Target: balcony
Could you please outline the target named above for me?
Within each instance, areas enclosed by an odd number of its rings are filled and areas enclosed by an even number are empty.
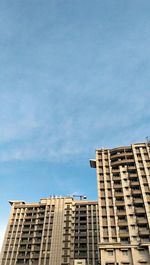
[[[101,201],[101,206],[105,206],[106,208],[106,201]]]
[[[150,193],[150,191],[149,187],[145,187],[145,192]]]
[[[111,221],[110,224],[111,226],[115,226],[115,221]]]
[[[145,213],[145,209],[141,207],[137,208],[135,208],[135,210],[136,214]]]
[[[112,154],[111,155],[111,160],[113,163],[113,159],[117,158],[121,158],[121,157],[125,158],[125,152],[121,152],[123,153],[118,154],[120,153]]]
[[[150,231],[148,229],[140,228],[139,229],[139,235],[150,235]]]
[[[112,165],[125,165],[123,164],[127,165],[131,163],[134,163],[134,160],[132,159],[120,159],[122,160],[114,161],[115,162],[111,161]],[[130,166],[130,168],[133,167],[135,166]]]
[[[107,232],[103,231],[103,237],[108,237],[108,230]]]
[[[134,166],[129,166],[128,169],[128,171],[136,170],[136,167]]]
[[[114,239],[115,236],[116,238],[117,236],[116,232],[112,232],[111,235]]]
[[[137,205],[135,204],[139,204],[143,203],[143,199],[141,198],[134,198],[134,204]]]
[[[137,223],[140,224],[147,224],[147,219],[145,218],[141,218],[137,217]]]
[[[27,238],[31,235],[28,233],[26,234],[22,234],[21,238]]]
[[[126,216],[126,211],[125,210],[119,211],[117,209],[117,216]]]
[[[148,203],[149,201],[150,203],[150,197],[149,193],[146,197]]]
[[[127,231],[122,232],[124,231],[120,231],[119,236],[124,238],[129,237],[129,232]]]
[[[103,221],[102,224],[103,226],[107,226],[108,225],[107,221]]]
[[[141,190],[140,190],[136,189],[138,190],[134,189],[136,190],[132,189],[132,194],[135,195],[141,195]]]
[[[25,245],[29,243],[29,241],[28,240],[24,240],[22,241],[21,239],[20,243],[21,245]]]
[[[113,175],[115,173],[120,173],[120,169],[114,169],[112,168]]]
[[[135,178],[137,178],[137,174],[131,174],[130,172],[129,177],[130,179]]]
[[[144,243],[148,243],[146,242],[150,243],[150,241],[149,237],[144,237],[146,238],[141,238],[141,243],[146,244]]]
[[[116,203],[115,201],[116,206],[124,206],[125,205],[124,201],[117,201],[116,199]]]
[[[102,216],[107,216],[107,212],[103,210],[102,211]]]
[[[110,210],[109,214],[110,216],[114,216],[114,211],[112,210]]]
[[[123,192],[115,192],[115,197],[123,197]]]
[[[115,153],[114,154],[112,150],[111,157],[112,158],[119,157],[123,157],[121,156],[126,157],[133,157],[133,154],[130,148],[130,151],[129,149],[127,150],[125,146],[125,149],[119,148],[120,150],[120,154],[118,148],[115,149],[117,149]]]
[[[130,183],[131,187],[134,186],[140,186],[140,185],[139,181],[133,181]]]
[[[119,227],[124,226],[128,226],[128,224],[126,220],[118,220],[118,225]]]
[[[39,254],[33,254],[32,257],[32,259],[38,259],[39,258]]]
[[[113,175],[113,180],[116,181],[120,181],[122,179],[120,178],[122,177]]]
[[[23,259],[30,258],[30,254],[28,255],[23,254],[25,255],[23,255],[19,254],[18,257],[19,258]]]
[[[114,188],[116,188],[117,190],[117,188],[121,189],[122,188],[122,184],[120,184],[114,183]]]

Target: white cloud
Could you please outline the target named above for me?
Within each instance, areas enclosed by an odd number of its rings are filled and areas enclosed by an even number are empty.
[[[10,92],[4,93],[1,101],[0,116],[1,123],[0,134],[0,141],[1,145],[0,154],[0,160],[3,161],[37,159],[57,160],[67,158],[87,152],[91,147],[96,148],[110,132],[111,142],[116,141],[116,136],[121,137],[122,133],[122,139],[126,140],[126,135],[123,135],[125,129],[128,136],[131,129],[136,137],[139,125],[140,133],[147,134],[148,126],[146,129],[144,120],[139,124],[141,120],[145,114],[145,108],[147,108],[147,118],[150,113],[148,112],[149,96],[143,97],[143,91],[138,91],[132,94],[129,89],[123,93],[119,90],[113,91],[118,94],[110,94],[105,91],[88,91],[89,95],[86,94],[86,91],[82,92],[82,100],[79,96],[79,89],[72,94],[68,94],[68,87],[62,91],[61,97],[54,93],[53,96],[57,101],[50,97],[52,92],[38,90],[40,94],[36,97],[32,91],[24,93],[17,91],[12,95]],[[134,123],[137,123],[137,130],[134,132]],[[115,131],[115,135],[111,135],[111,131]],[[127,96],[130,92],[130,98]],[[145,129],[142,132],[141,128]]]
[[[19,61],[19,55],[9,64],[3,67],[3,71],[7,71],[10,77],[1,79],[0,110],[0,161],[20,160],[31,159],[42,159],[57,160],[71,157],[75,155],[86,153],[90,149],[102,145],[108,145],[127,143],[132,139],[143,138],[147,135],[150,128],[147,120],[150,115],[149,102],[150,98],[149,85],[149,46],[150,40],[148,32],[149,23],[146,23],[146,17],[140,21],[137,17],[135,10],[131,10],[135,12],[134,17],[123,12],[123,17],[112,14],[113,23],[102,16],[95,17],[96,21],[100,21],[93,26],[92,21],[86,20],[89,26],[82,25],[81,31],[72,23],[60,24],[57,31],[51,29],[56,38],[49,39],[51,34],[47,36],[47,41],[43,38],[38,41],[34,40],[38,45],[31,47],[28,51],[31,57],[28,63],[24,60]],[[21,62],[22,67],[18,66],[17,62]],[[124,21],[128,21],[128,25],[124,25]],[[79,33],[80,41],[76,39]],[[127,14],[129,20],[125,19]],[[15,28],[19,27],[17,23]],[[141,34],[138,34],[140,29]],[[37,26],[37,19],[35,26]]]

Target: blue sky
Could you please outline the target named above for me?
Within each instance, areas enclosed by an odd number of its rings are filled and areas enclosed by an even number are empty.
[[[113,147],[123,145],[128,145],[133,142],[144,141],[146,136],[150,136],[150,34],[150,0],[144,0],[111,0],[28,0],[24,1],[18,0],[0,0],[0,141],[0,237],[2,237],[7,221],[10,208],[8,204],[8,200],[38,201],[41,197],[45,197],[52,194],[65,195],[76,193],[87,195],[89,199],[97,199],[96,184],[96,172],[89,167],[89,158],[95,158],[95,149],[99,147]]]

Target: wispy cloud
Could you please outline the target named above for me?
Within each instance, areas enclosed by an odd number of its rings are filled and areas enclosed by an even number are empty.
[[[35,97],[30,93],[26,94],[22,91],[21,95],[17,92],[13,97],[11,93],[8,93],[2,98],[0,116],[1,123],[0,136],[0,145],[1,143],[0,158],[1,161],[7,161],[15,159],[21,160],[28,159],[57,159],[61,157],[71,156],[87,152],[92,146],[96,146],[105,135],[114,132],[118,135],[121,133],[124,139],[123,133],[124,129],[128,132],[132,130],[133,134],[137,134],[137,130],[144,128],[143,134],[147,134],[148,128],[146,125],[150,114],[148,106],[149,102],[149,92],[143,96],[143,91],[136,91],[136,94],[127,87],[127,90],[117,91],[113,94],[108,95],[103,98],[104,92],[99,90],[82,94],[82,100],[78,98],[78,93],[66,98],[62,95],[56,102],[49,94],[47,98],[42,91],[43,101],[40,97]],[[110,135],[112,143],[115,136]],[[96,100],[93,99],[93,93],[96,98]],[[66,93],[65,88],[62,94]],[[9,105],[8,108],[3,107]]]
[[[100,145],[111,145],[128,143],[131,139],[141,140],[148,134],[150,129],[147,121],[150,115],[149,103],[150,97],[149,85],[150,81],[149,74],[150,61],[149,47],[150,43],[149,30],[149,18],[146,0],[142,6],[144,13],[141,13],[141,6],[138,1],[137,6],[127,1],[126,6],[109,2],[104,5],[95,1],[93,5],[86,1],[86,6],[78,1],[72,10],[72,5],[58,6],[54,4],[49,4],[47,0],[45,6],[37,5],[33,16],[32,9],[34,5],[25,4],[21,7],[18,2],[13,7],[7,6],[2,6],[5,16],[1,13],[1,20],[9,19],[5,23],[6,30],[0,29],[3,34],[3,42],[0,47],[3,63],[1,68],[0,113],[0,161],[38,159],[59,160],[60,157],[69,159],[75,155],[84,154]],[[43,19],[41,19],[41,9],[43,13]],[[21,19],[21,25],[17,22]]]

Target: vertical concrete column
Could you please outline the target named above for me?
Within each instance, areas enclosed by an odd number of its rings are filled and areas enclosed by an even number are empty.
[[[119,234],[118,221],[117,213],[116,208],[116,202],[115,204],[116,200],[115,197],[115,193],[113,181],[113,174],[112,170],[111,163],[110,151],[108,151],[108,158],[109,166],[110,176],[111,186],[112,196],[113,204],[114,216],[116,231],[117,238],[117,242],[120,242]],[[109,240],[112,241],[112,238]]]
[[[102,215],[102,208],[101,201],[100,186],[100,177],[99,173],[100,175],[99,164],[99,156],[97,151],[96,154],[96,167],[97,179],[98,195],[98,199],[99,215],[99,224],[100,230],[99,237],[100,235],[99,242],[102,242],[103,240],[103,230]]]

